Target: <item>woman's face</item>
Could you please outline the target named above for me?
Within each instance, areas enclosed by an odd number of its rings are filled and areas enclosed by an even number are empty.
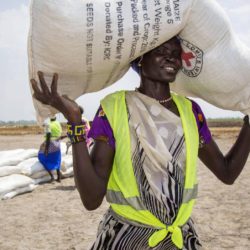
[[[182,51],[180,43],[178,39],[175,37],[156,48],[145,54],[141,63],[142,66],[141,71],[141,75],[149,79],[154,81],[167,82],[172,82],[174,81],[179,70],[181,69],[182,65],[181,55]]]

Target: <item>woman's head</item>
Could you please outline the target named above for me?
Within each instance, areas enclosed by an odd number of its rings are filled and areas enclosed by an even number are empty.
[[[171,39],[159,46],[143,55],[143,57],[138,58],[132,63],[132,67],[137,71],[136,68],[138,65],[140,75],[142,79],[145,78],[149,79],[153,81],[166,82],[172,82],[174,81],[179,70],[181,69],[182,65],[181,55],[182,51],[179,39],[176,37],[171,38]]]

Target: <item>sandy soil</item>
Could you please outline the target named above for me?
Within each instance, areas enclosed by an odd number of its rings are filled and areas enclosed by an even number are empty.
[[[95,238],[96,230],[100,219],[107,207],[106,201],[98,210],[91,212],[86,211],[82,205],[78,194],[75,188],[73,178],[62,180],[62,184],[46,184],[39,186],[36,190],[31,193],[18,196],[10,200],[0,202],[0,219],[1,223],[0,236],[0,250],[34,250],[38,249],[75,250],[87,250]],[[250,161],[248,161],[246,166],[241,175],[233,186],[227,186],[221,183],[199,162],[199,195],[197,203],[193,213],[197,228],[205,249],[210,250],[220,250],[227,249],[246,250],[250,249],[250,206],[249,202],[250,196],[249,178],[250,174]],[[24,136],[0,136],[0,151],[9,149],[38,147],[41,140],[41,135],[26,135]],[[216,141],[225,154],[235,139],[235,133],[228,133],[224,134],[220,132],[216,134]]]

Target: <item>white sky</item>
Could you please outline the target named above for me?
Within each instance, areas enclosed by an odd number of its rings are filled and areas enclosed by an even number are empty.
[[[0,120],[8,121],[11,120],[35,120],[35,111],[33,107],[29,86],[28,74],[27,49],[27,37],[29,26],[29,0],[1,0],[0,3],[0,87]],[[250,20],[250,0],[217,0],[226,10],[231,20],[234,29],[241,40],[247,44],[250,44],[250,30],[249,26]],[[92,119],[99,104],[99,100],[107,94],[118,89],[128,88],[133,89],[138,85],[138,78],[135,73],[130,71],[118,82],[112,86],[100,92],[85,95],[77,100],[85,109],[85,117]],[[239,112],[235,112],[218,109],[202,101],[198,101],[207,117],[237,117],[242,116]]]

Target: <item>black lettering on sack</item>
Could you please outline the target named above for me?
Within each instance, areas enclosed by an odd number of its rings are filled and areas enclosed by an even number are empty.
[[[119,61],[122,57],[122,50],[124,49],[123,45],[125,41],[125,40],[124,38],[120,38],[117,40],[116,53],[116,59],[119,59]]]
[[[150,23],[145,23],[144,26],[143,34],[141,38],[142,38],[142,43],[140,51],[140,53],[142,53],[147,50],[148,42],[149,35]]]
[[[143,20],[146,21],[150,21],[150,17],[149,17],[148,13],[144,13],[143,16]]]
[[[111,48],[105,48],[104,51],[104,58],[102,59],[106,60],[110,60],[111,54]]]
[[[92,76],[89,76],[92,74],[93,70],[93,48],[94,32],[93,28],[94,24],[94,7],[93,3],[87,3],[86,6],[86,28],[87,26],[86,35],[86,56],[85,60],[86,64],[86,70],[88,74],[91,74],[87,77],[90,81],[92,78]]]
[[[159,0],[154,0],[155,7],[156,6],[160,6],[161,5],[161,1]]]
[[[110,9],[111,5],[111,3],[107,2],[105,2],[105,18],[106,24],[105,29],[106,27],[106,32],[107,34],[111,34],[112,32],[112,28],[111,30],[112,26],[111,11]]]
[[[139,30],[139,25],[138,24],[134,24],[133,27],[133,36],[139,36],[140,35]]]
[[[129,58],[131,59],[135,57],[134,56],[137,48],[138,39],[139,41],[140,37],[133,37],[131,46],[131,50]]]
[[[148,11],[147,2],[147,0],[143,0],[141,1],[142,9],[144,12]]]
[[[173,1],[174,7],[174,11],[175,21],[181,21],[180,5],[180,1],[179,0],[175,0]]]
[[[86,16],[87,22],[87,27],[93,27],[94,16],[94,12],[93,5],[92,3],[88,3],[86,4],[87,18]]]
[[[162,8],[159,8],[155,10],[156,14],[155,15],[155,20],[154,20],[155,22],[152,27],[154,31],[154,36],[159,36],[161,28],[160,29],[161,24],[162,12]]]
[[[172,17],[172,11],[170,3],[170,0],[166,0],[166,5],[164,9],[167,15],[167,17],[170,17],[168,18]]]
[[[122,11],[123,2],[119,1],[118,3],[117,1],[116,13],[117,11],[117,21],[118,35],[119,37],[123,37],[124,29],[124,25],[123,10]]]
[[[138,0],[131,0],[131,4],[132,18],[133,23],[137,23],[141,22],[139,20],[138,11],[139,13],[138,4]]]

